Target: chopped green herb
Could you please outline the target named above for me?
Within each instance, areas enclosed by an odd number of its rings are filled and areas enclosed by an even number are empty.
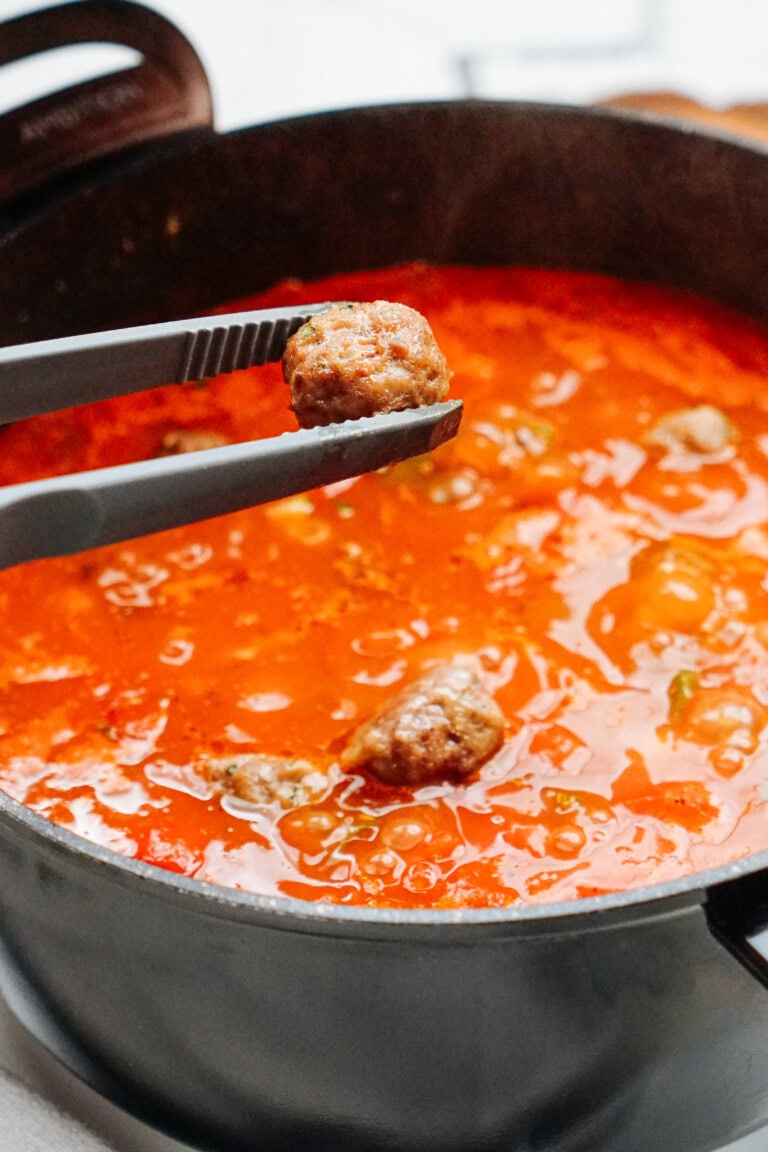
[[[307,340],[314,339],[317,334],[317,330],[314,324],[310,321],[301,326],[300,333],[302,339]]]
[[[344,502],[337,502],[336,507],[337,512],[340,518],[345,519],[349,519],[353,517],[355,513],[355,509],[351,504]]]
[[[98,724],[98,730],[110,740],[116,740],[117,736],[116,729],[112,726],[105,722]]]
[[[235,774],[238,770],[238,763],[230,763],[226,768],[226,775],[231,776]]]
[[[693,697],[696,691],[698,683],[698,675],[692,670],[681,670],[671,681],[669,689],[669,696],[671,704],[671,711],[673,715],[683,710]]]

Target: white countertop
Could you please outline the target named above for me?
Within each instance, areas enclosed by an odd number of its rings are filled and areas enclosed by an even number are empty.
[[[218,127],[224,129],[318,109],[405,100],[475,96],[585,102],[628,91],[675,90],[716,106],[768,99],[768,7],[763,0],[559,0],[389,0],[261,0],[156,0],[154,6],[181,27],[200,53],[212,83]],[[0,1067],[13,1073],[38,1094],[37,1099],[21,1094],[0,1078],[0,1152],[92,1152],[105,1147],[114,1152],[182,1152],[183,1146],[146,1128],[100,1098],[61,1067],[25,1031],[0,1002]],[[0,71],[0,111],[53,89],[129,62],[127,53],[90,46],[52,54],[43,62],[24,62]],[[768,1152],[768,1136],[757,1135],[731,1146],[728,1152]],[[0,0],[0,21],[38,5]],[[93,1139],[61,1118],[61,1107],[97,1134]]]

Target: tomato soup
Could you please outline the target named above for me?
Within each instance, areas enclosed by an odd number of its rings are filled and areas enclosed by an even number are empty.
[[[38,813],[97,844],[204,881],[270,895],[388,907],[481,907],[579,898],[679,877],[768,847],[768,335],[757,326],[718,307],[679,294],[591,275],[512,269],[434,268],[418,265],[281,285],[243,305],[254,307],[332,299],[401,301],[425,313],[453,372],[451,391],[466,403],[461,435],[433,453],[370,475],[234,515],[84,554],[0,573],[0,787]],[[5,484],[150,457],[181,430],[220,443],[271,435],[294,427],[279,364],[190,386],[172,387],[19,423],[1,432],[0,481]],[[427,669],[459,661],[471,664],[505,716],[502,748],[468,778],[396,788],[340,767],[340,755],[357,727]],[[212,783],[256,755],[295,759],[307,767],[307,783],[260,800],[232,794]]]

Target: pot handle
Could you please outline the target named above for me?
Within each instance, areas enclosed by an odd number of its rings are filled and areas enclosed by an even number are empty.
[[[85,43],[115,43],[137,50],[144,57],[137,66],[96,78],[43,97],[0,116],[0,202],[10,200],[96,158],[194,128],[212,126],[212,104],[209,86],[201,61],[188,41],[168,20],[142,5],[125,0],[81,0],[26,14],[0,24],[0,66],[59,47]]]
[[[768,988],[768,870],[740,877],[717,885],[709,889],[704,907],[710,929],[718,940],[764,985]]]

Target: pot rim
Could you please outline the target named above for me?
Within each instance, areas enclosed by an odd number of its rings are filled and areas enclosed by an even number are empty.
[[[307,901],[285,896],[269,896],[201,881],[125,855],[91,841],[56,824],[0,790],[0,823],[12,826],[80,866],[105,868],[113,880],[145,888],[154,898],[192,900],[205,906],[197,910],[213,917],[253,921],[282,930],[339,935],[368,935],[366,927],[390,935],[393,928],[449,931],[452,938],[482,926],[535,935],[602,929],[631,920],[649,920],[697,908],[706,901],[708,888],[768,869],[768,850],[750,854],[729,863],[658,884],[631,888],[600,896],[538,904],[514,904],[499,908],[421,909],[372,907]]]

